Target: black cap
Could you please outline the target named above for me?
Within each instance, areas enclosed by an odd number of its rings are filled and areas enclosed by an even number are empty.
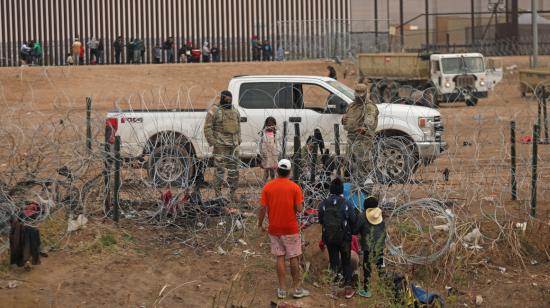
[[[379,202],[377,198],[373,196],[370,196],[364,200],[364,207],[365,209],[372,208],[377,208],[379,204]]]
[[[336,195],[342,195],[344,191],[343,182],[341,178],[340,177],[336,177],[331,183],[329,189],[330,193]]]

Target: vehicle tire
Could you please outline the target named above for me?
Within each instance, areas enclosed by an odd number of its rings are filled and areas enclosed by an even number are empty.
[[[404,183],[409,180],[419,164],[414,144],[407,138],[403,137],[382,137],[379,141],[375,149],[375,165],[377,178],[379,183],[387,184],[392,183]]]
[[[185,187],[192,183],[195,176],[195,171],[194,160],[192,156],[183,144],[168,144],[166,145],[160,145],[153,150],[149,158],[148,171],[149,178],[152,182],[154,186],[158,186],[162,187],[166,186]]]
[[[470,107],[476,106],[478,102],[478,99],[474,97],[466,100],[466,105]]]
[[[426,107],[433,108],[438,108],[439,104],[437,100],[437,96],[436,91],[434,88],[428,88],[423,91],[421,101],[421,105]]]

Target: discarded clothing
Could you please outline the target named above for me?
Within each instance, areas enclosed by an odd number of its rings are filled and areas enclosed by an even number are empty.
[[[15,218],[11,222],[11,227],[9,239],[10,239],[10,264],[15,264],[21,267],[25,265],[26,262],[30,260],[33,265],[40,264],[40,247],[41,243],[39,230],[34,227],[25,225]]]
[[[436,293],[430,293],[417,286],[416,284],[412,283],[411,286],[412,292],[416,300],[420,302],[422,304],[426,304],[430,305],[436,303],[437,301],[440,305],[444,305],[444,301],[440,295]]]

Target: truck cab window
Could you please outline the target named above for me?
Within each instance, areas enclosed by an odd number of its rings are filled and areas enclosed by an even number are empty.
[[[439,61],[435,60],[436,61],[432,61],[432,68],[434,73],[436,73],[440,72],[440,66]]]
[[[314,110],[320,112],[326,112],[329,100],[335,100],[331,92],[320,86],[315,84],[305,84],[307,83],[299,84],[295,83],[293,87],[294,89],[294,94],[293,96],[295,109],[307,109]]]
[[[239,95],[239,104],[242,108],[251,109],[285,109],[292,108],[293,103],[292,96],[293,89],[291,83],[273,82],[255,82],[251,83],[243,83],[240,88]]]

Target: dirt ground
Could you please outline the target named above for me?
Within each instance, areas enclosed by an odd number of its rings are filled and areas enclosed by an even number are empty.
[[[448,306],[475,306],[475,297],[481,295],[485,307],[548,307],[550,302],[550,151],[547,144],[539,147],[538,219],[525,218],[529,201],[531,144],[518,144],[518,201],[509,201],[509,121],[516,120],[518,138],[530,134],[537,115],[537,105],[534,99],[520,97],[516,73],[512,68],[494,92],[475,107],[466,107],[463,103],[445,104],[440,108],[445,126],[444,138],[450,147],[432,166],[419,169],[414,186],[383,187],[387,192],[418,197],[440,197],[460,203],[460,214],[472,216],[472,222],[488,237],[496,230],[510,230],[515,222],[529,221],[527,233],[484,242],[482,251],[452,251],[442,261],[426,266],[396,266],[388,263],[388,269],[406,272],[409,278],[446,297]],[[274,271],[275,261],[269,252],[268,239],[256,235],[252,224],[246,247],[237,242],[227,242],[225,255],[220,255],[212,248],[192,248],[177,236],[177,230],[139,224],[123,219],[119,226],[114,226],[109,220],[92,218],[84,230],[66,235],[62,227],[48,225],[46,235],[55,238],[49,257],[29,272],[8,267],[5,254],[0,265],[0,307],[267,307],[275,300],[276,276]],[[4,116],[18,123],[70,113],[81,119],[87,95],[93,97],[94,117],[100,122],[105,112],[118,108],[189,108],[212,103],[233,75],[254,74],[289,74],[326,75],[327,61],[190,65],[99,66],[42,68],[0,68],[0,105]],[[310,298],[287,301],[301,307],[389,307],[380,290],[372,299],[333,299],[322,281],[322,269],[326,264],[326,258],[317,247],[320,231],[318,225],[306,229],[305,260],[311,263],[312,273],[305,277],[305,287],[313,292]],[[528,65],[528,57],[509,57],[501,59],[505,67]],[[349,84],[353,83],[353,68],[334,64],[340,76]],[[505,219],[492,224],[489,215],[506,211]],[[519,238],[521,259],[510,252],[518,246],[511,239]],[[444,168],[450,169],[450,182],[441,181]],[[459,291],[457,295],[449,296],[444,286],[449,286]],[[17,288],[8,288],[8,281],[17,281]],[[488,197],[498,200],[499,204],[487,204]],[[542,57],[541,63],[550,63],[550,57]]]

